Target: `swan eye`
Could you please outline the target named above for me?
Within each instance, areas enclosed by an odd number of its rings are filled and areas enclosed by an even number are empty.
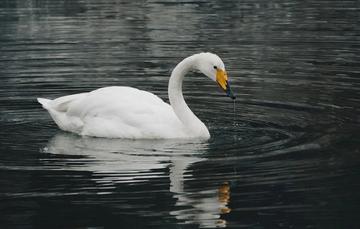
[[[217,69],[217,66],[213,66],[214,69]]]

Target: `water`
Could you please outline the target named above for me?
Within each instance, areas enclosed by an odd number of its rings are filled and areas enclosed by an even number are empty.
[[[2,0],[0,7],[0,228],[212,228],[217,227],[240,228],[359,228],[360,154],[359,136],[360,82],[360,9],[358,1],[206,1],[179,1],[53,0]],[[196,73],[187,76],[184,87],[184,94],[189,105],[209,128],[212,137],[208,142],[174,140],[140,141],[83,138],[58,130],[49,116],[36,101],[37,97],[53,98],[112,85],[126,85],[153,92],[167,101],[167,84],[171,70],[182,58],[200,51],[215,51],[225,62],[233,90],[237,97],[235,116],[233,102],[223,94],[213,82]]]

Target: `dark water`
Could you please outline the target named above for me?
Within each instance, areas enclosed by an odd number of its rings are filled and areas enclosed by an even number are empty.
[[[192,1],[40,0],[1,0],[0,6],[0,228],[211,228],[218,227],[241,228],[360,228],[359,212],[360,208],[360,116],[360,1],[249,1]],[[237,95],[235,116],[232,101],[221,93],[216,85],[199,74],[190,74],[186,79],[184,93],[189,106],[208,126],[213,137],[207,142],[181,141],[177,140],[140,141],[81,138],[58,130],[48,114],[36,102],[37,97],[53,98],[112,85],[127,85],[150,91],[167,101],[167,84],[171,70],[182,58],[201,51],[212,51],[221,56],[227,67],[234,91]]]

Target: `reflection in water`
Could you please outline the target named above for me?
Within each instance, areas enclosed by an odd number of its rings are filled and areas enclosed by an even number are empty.
[[[185,221],[186,223],[197,224],[202,228],[225,227],[227,224],[226,220],[220,218],[222,215],[230,213],[230,208],[228,206],[230,199],[230,185],[226,182],[217,189],[211,190],[204,190],[200,192],[192,193],[187,193],[182,190],[174,190],[174,188],[171,189],[177,199],[176,206],[178,206],[182,209],[176,210],[170,212],[171,215],[175,215],[177,219]]]
[[[193,192],[187,192],[184,187],[185,181],[192,178],[190,166],[195,163],[206,160],[203,154],[207,150],[208,142],[191,142],[188,140],[138,140],[114,139],[83,137],[67,133],[59,133],[52,138],[42,152],[56,155],[69,156],[67,159],[55,160],[48,159],[43,163],[53,169],[85,171],[90,171],[104,176],[99,176],[95,181],[100,184],[117,183],[122,183],[145,182],[157,178],[167,176],[164,169],[169,168],[170,190],[176,200],[175,209],[169,213],[182,222],[187,223],[196,223],[204,227],[226,226],[226,221],[220,219],[220,215],[229,213],[231,211],[227,206],[230,199],[230,188],[228,183],[225,183],[217,189],[204,190]]]
[[[170,141],[161,140],[157,141],[145,140],[138,140],[138,141],[122,139],[111,139],[101,138],[81,137],[76,135],[64,133],[61,133],[54,136],[50,141],[48,145],[43,151],[47,153],[77,156],[81,157],[70,160],[77,160],[77,163],[66,164],[62,169],[73,170],[80,170],[91,171],[97,173],[112,173],[133,172],[134,175],[144,172],[148,172],[152,170],[166,168],[174,158],[178,158],[179,160],[188,159],[188,165],[201,160],[201,150],[205,148],[205,144],[200,142],[196,144],[192,145],[186,142],[169,140]],[[190,149],[194,157],[185,157]]]

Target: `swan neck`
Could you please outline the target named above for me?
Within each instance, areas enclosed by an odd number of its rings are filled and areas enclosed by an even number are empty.
[[[183,124],[192,134],[201,135],[209,135],[208,131],[206,127],[196,116],[190,109],[186,103],[183,96],[182,90],[183,80],[186,74],[191,70],[196,68],[196,57],[190,56],[179,63],[173,70],[170,78],[168,90],[169,98],[170,103],[175,113],[179,119]]]

